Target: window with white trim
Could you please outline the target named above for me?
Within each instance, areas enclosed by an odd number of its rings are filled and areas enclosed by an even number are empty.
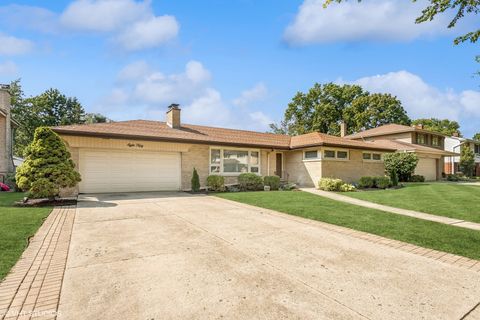
[[[349,152],[346,150],[333,150],[327,149],[323,151],[323,158],[326,159],[349,160]]]
[[[319,158],[318,154],[318,150],[313,150],[309,151],[305,151],[304,154],[304,159],[309,160],[313,159],[317,159]]]
[[[246,149],[215,148],[211,148],[210,153],[210,174],[216,174],[235,175],[237,174],[250,172],[260,174],[260,152]]]

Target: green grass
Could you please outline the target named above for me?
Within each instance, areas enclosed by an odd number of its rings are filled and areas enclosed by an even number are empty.
[[[51,207],[30,208],[14,207],[13,203],[21,199],[25,195],[21,193],[12,193],[0,192],[0,279],[3,279],[19,258],[26,247],[28,243],[28,238],[34,234],[51,211]]]
[[[452,253],[475,259],[480,259],[480,232],[462,228],[385,212],[353,205],[332,200],[304,192],[271,191],[273,192],[252,192],[224,193],[216,194],[218,197],[278,211],[293,215],[346,227],[417,245],[424,247]]]
[[[463,185],[452,183],[412,183],[403,188],[395,190],[384,190],[346,193],[342,194],[359,199],[399,208],[407,209],[474,222],[480,222],[480,186]]]

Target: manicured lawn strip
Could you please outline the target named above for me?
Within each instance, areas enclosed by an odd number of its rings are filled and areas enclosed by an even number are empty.
[[[36,232],[44,220],[52,210],[52,207],[32,208],[13,207],[13,202],[19,200],[25,195],[21,193],[12,193],[0,192],[0,279],[3,279],[19,258],[28,244],[28,238]]]
[[[385,190],[345,193],[341,194],[359,199],[394,207],[412,210],[474,222],[480,222],[480,186],[461,185],[452,183],[412,183],[403,188],[396,190]]]
[[[406,242],[424,247],[438,250],[480,260],[480,232],[394,214],[335,201],[322,197],[304,192],[273,191],[271,192],[255,192],[221,193],[215,195],[218,197],[270,209],[297,216],[320,221],[382,236],[388,238]]]

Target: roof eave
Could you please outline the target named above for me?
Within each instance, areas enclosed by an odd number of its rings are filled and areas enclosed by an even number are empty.
[[[192,139],[173,138],[135,135],[112,133],[89,132],[83,131],[77,131],[63,130],[57,127],[52,128],[52,130],[57,133],[63,135],[77,136],[92,137],[104,138],[119,139],[126,139],[148,141],[170,142],[185,143],[197,144],[206,145],[204,144],[210,145],[214,144],[219,145],[239,147],[251,147],[267,149],[289,150],[289,146],[285,146],[262,144],[238,143],[233,142],[215,141],[216,140],[208,141],[203,141]]]

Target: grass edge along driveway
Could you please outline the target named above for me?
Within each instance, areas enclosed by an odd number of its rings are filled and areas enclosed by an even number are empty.
[[[214,196],[302,217],[345,227],[413,244],[420,246],[480,260],[480,232],[438,223],[362,207],[333,200],[301,191],[261,191],[257,192],[219,193]]]
[[[52,210],[52,207],[14,207],[14,202],[23,198],[24,194],[22,193],[0,192],[0,281],[5,277],[18,260],[27,246],[29,237],[35,234],[35,233]]]
[[[393,190],[380,190],[360,192],[341,193],[344,195],[354,198],[388,206],[411,210],[468,221],[480,223],[480,186],[464,185],[455,183],[433,182],[425,183],[408,183],[404,188]]]

